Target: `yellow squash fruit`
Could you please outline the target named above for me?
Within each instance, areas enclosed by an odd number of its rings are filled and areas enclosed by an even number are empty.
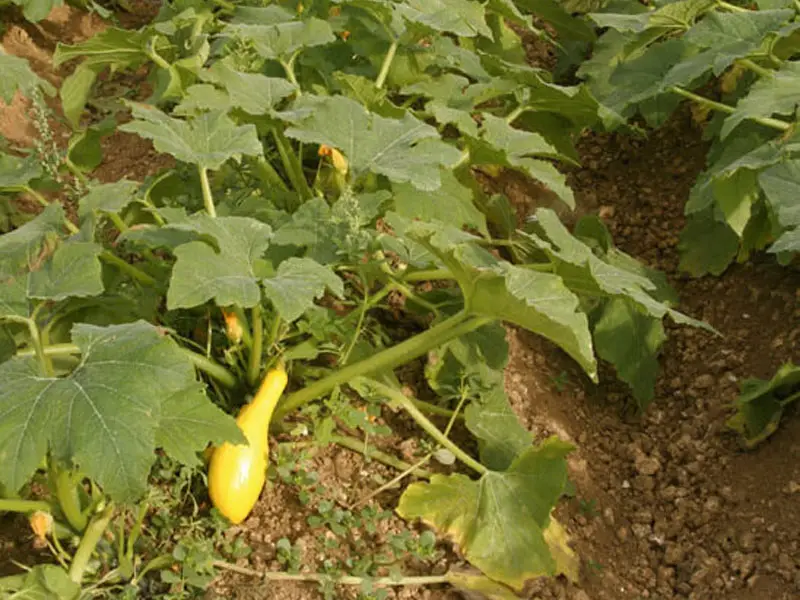
[[[210,498],[214,506],[228,519],[235,524],[241,523],[253,509],[264,486],[268,461],[268,430],[273,411],[287,384],[287,376],[285,370],[281,367],[272,370],[267,374],[252,402],[242,408],[237,418],[237,424],[249,442],[248,446],[225,443],[214,450],[210,460],[208,480]]]

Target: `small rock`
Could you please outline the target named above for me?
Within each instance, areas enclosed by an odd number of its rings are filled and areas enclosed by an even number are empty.
[[[743,551],[748,552],[754,550],[756,546],[756,540],[755,535],[751,532],[744,532],[739,538],[739,546]]]
[[[686,555],[685,549],[681,546],[677,544],[668,544],[664,557],[664,562],[668,565],[672,565],[674,566],[680,564],[684,559]]]
[[[731,553],[730,562],[731,569],[735,572],[739,574],[739,576],[742,580],[746,580],[753,572],[755,567],[755,560],[753,555],[748,555],[737,552]]]
[[[655,475],[661,468],[661,465],[657,458],[647,456],[642,454],[636,457],[635,462],[635,467],[638,473],[642,475],[649,476]]]
[[[663,583],[671,583],[675,576],[675,569],[669,567],[661,566],[658,568],[658,572],[657,576],[659,581]]]
[[[652,529],[650,525],[646,525],[641,523],[635,523],[631,526],[631,530],[637,539],[644,539],[650,536]]]
[[[606,507],[603,511],[602,515],[605,523],[610,526],[614,526],[615,522],[615,518],[613,510],[611,507]]]
[[[693,383],[693,387],[698,390],[706,390],[711,388],[715,385],[716,381],[712,374],[704,374],[699,376],[695,379]]]
[[[710,513],[715,513],[719,511],[721,507],[722,503],[721,499],[717,496],[711,496],[705,501],[704,506],[704,510]]]
[[[784,492],[789,495],[800,493],[800,483],[792,480],[788,483],[784,489]]]

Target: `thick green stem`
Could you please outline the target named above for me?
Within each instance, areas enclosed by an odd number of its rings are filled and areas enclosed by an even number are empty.
[[[136,520],[126,541],[125,555],[128,559],[133,560],[135,544],[141,534],[143,523],[148,511],[149,505],[147,502],[141,502],[138,508]]]
[[[392,369],[408,362],[443,344],[448,341],[470,332],[490,322],[492,318],[478,317],[470,317],[466,312],[462,311],[426,331],[357,363],[345,367],[334,372],[328,376],[290,395],[276,408],[274,422],[278,422],[290,412],[344,384],[360,376],[365,376],[386,369]]]
[[[238,383],[237,379],[226,367],[207,357],[185,348],[180,348],[183,353],[193,364],[197,369],[205,373],[225,387],[231,389],[236,387]]]
[[[513,110],[510,114],[505,117],[506,123],[511,124],[523,113],[529,108],[525,106],[519,106]]]
[[[261,182],[267,192],[272,187],[276,187],[283,191],[288,191],[288,187],[273,166],[267,161],[265,157],[261,156],[252,162],[255,174]]]
[[[145,52],[150,60],[156,64],[159,67],[165,70],[169,71],[171,66],[164,58],[160,56],[155,48],[155,43],[158,37],[154,36],[149,38],[145,46]]]
[[[434,404],[417,399],[412,399],[412,400],[419,410],[425,413],[436,416],[459,419],[464,419],[463,414],[456,414],[456,412],[452,410],[440,407]]]
[[[226,11],[235,12],[236,8],[236,5],[226,0],[212,0],[212,3],[216,5]]]
[[[448,575],[418,576],[366,578],[351,576],[337,576],[320,573],[294,574],[282,572],[258,571],[222,561],[214,561],[214,566],[222,569],[271,581],[325,582],[330,582],[342,585],[360,586],[367,582],[373,585],[383,587],[390,586],[397,587],[431,585],[449,583]]]
[[[38,511],[51,512],[52,508],[48,502],[42,501],[15,499],[8,499],[0,498],[0,513],[6,512],[25,513],[30,513]]]
[[[416,423],[436,441],[451,452],[464,464],[482,475],[486,473],[488,469],[461,449],[423,415],[412,399],[406,396],[401,392],[377,381],[369,379],[369,386],[381,394],[386,396],[393,402],[399,405],[413,418]]]
[[[691,92],[683,88],[677,86],[673,86],[668,89],[675,93],[707,107],[728,114],[732,114],[736,111],[735,107],[709,99]],[[784,121],[767,117],[747,117],[751,120],[767,127],[781,131],[786,131],[790,129],[791,125]]]
[[[263,328],[262,309],[260,305],[255,305],[251,312],[252,334],[252,346],[249,357],[248,372],[248,383],[254,386],[259,379],[261,368],[261,364],[263,345]]]
[[[181,352],[188,358],[197,369],[205,373],[227,388],[235,388],[238,384],[237,378],[225,367],[212,359],[197,353],[187,348],[181,348]],[[81,350],[77,345],[69,343],[61,343],[43,347],[43,353],[47,356],[56,356],[81,354]],[[36,356],[35,349],[25,349],[17,352],[16,356],[25,357]]]
[[[728,10],[732,12],[749,12],[749,10],[745,8],[737,6],[723,0],[718,0],[717,5],[720,8]]]
[[[392,63],[395,57],[399,42],[395,39],[390,46],[385,56],[379,73],[374,85],[378,89],[382,89],[388,76]]]
[[[199,166],[198,171],[200,179],[203,198],[205,207],[208,214],[213,218],[217,216],[210,185],[207,168]]]
[[[308,199],[313,195],[304,174],[302,164],[292,150],[289,142],[282,132],[275,128],[272,130],[276,145],[278,151],[286,173],[296,192],[300,194],[303,199]]]
[[[755,73],[761,77],[770,77],[774,75],[774,72],[766,68],[759,65],[753,61],[747,58],[743,58],[736,61],[739,64],[745,68]]]
[[[129,229],[127,225],[123,220],[119,214],[115,213],[107,213],[108,217],[121,234]]]
[[[428,480],[432,474],[431,472],[421,468],[415,468],[411,465],[395,457],[374,448],[369,447],[362,441],[355,438],[338,435],[331,435],[330,441],[336,444],[362,454],[368,457],[386,465],[402,471],[409,471],[417,476]]]
[[[104,251],[100,253],[99,258],[103,261],[116,267],[132,278],[141,283],[150,287],[158,287],[158,282],[155,278],[127,262],[109,251]]]
[[[77,491],[75,478],[71,470],[55,464],[52,468],[54,472],[52,478],[56,496],[61,510],[70,526],[77,532],[81,532],[86,528],[88,520],[87,516],[83,513]]]
[[[2,577],[0,577],[0,592],[15,592],[21,590],[25,587],[26,579],[26,574],[19,574]],[[16,596],[11,594],[10,598],[14,598]]]
[[[111,520],[113,513],[113,505],[109,504],[100,514],[95,516],[87,527],[72,561],[69,572],[70,579],[79,585],[87,568],[92,554]]]
[[[38,326],[33,318],[29,318],[13,315],[0,316],[0,322],[4,321],[19,323],[24,325],[28,328],[29,334],[33,348],[33,354],[38,358],[43,374],[48,377],[52,377],[54,373],[50,357],[45,352]]]
[[[303,95],[298,81],[295,74],[294,65],[298,53],[294,53],[288,62],[281,61],[281,66],[283,67],[289,81],[296,87],[298,96]]]
[[[438,280],[455,280],[455,276],[447,269],[433,269],[431,270],[424,270],[408,273],[402,276],[403,281],[410,282],[422,282]]]
[[[29,186],[22,186],[21,190],[30,195],[44,207],[48,207],[51,203],[38,192]],[[64,224],[70,233],[75,235],[80,229],[65,216],[63,220]]]

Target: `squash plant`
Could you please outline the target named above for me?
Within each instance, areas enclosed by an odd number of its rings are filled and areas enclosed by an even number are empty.
[[[276,432],[302,431],[320,445],[342,440],[338,424],[373,433],[354,405],[405,411],[434,442],[467,469],[425,473],[405,490],[396,511],[407,520],[419,519],[457,543],[461,553],[505,594],[534,577],[561,573],[577,577],[577,562],[551,509],[565,490],[569,444],[555,438],[535,442],[511,410],[502,382],[508,352],[502,322],[543,335],[574,359],[592,381],[598,380],[597,355],[612,364],[643,406],[652,399],[664,318],[698,325],[674,309],[676,298],[663,277],[616,249],[599,219],[584,217],[572,234],[550,209],[538,209],[522,230],[506,197],[487,194],[472,175],[515,169],[541,182],[570,207],[574,198],[555,162],[575,163],[572,135],[597,122],[597,104],[586,88],[555,85],[547,72],[527,65],[519,32],[539,33],[509,0],[342,0],[250,6],[182,0],[166,4],[154,22],[136,31],[111,28],[76,46],[58,46],[56,62],[83,59],[59,91],[64,115],[76,130],[58,171],[46,174],[36,157],[17,152],[0,157],[0,190],[28,193],[44,205],[36,219],[0,237],[0,355],[0,511],[41,512],[54,516],[53,540],[64,566],[38,566],[24,576],[0,581],[1,590],[49,591],[73,599],[92,575],[89,557],[97,551],[112,570],[103,582],[135,589],[143,574],[171,561],[162,555],[142,566],[132,552],[147,510],[141,509],[128,537],[121,523],[113,545],[98,542],[120,506],[141,502],[157,450],[185,464],[202,467],[199,454],[208,444],[247,443],[231,416],[278,361],[287,363],[291,391],[277,406],[272,425]],[[117,129],[149,140],[176,163],[142,182],[91,180],[101,139],[119,116]],[[116,104],[103,97],[98,73],[149,65],[154,93],[145,101]],[[2,55],[2,95],[53,93],[20,59]],[[394,370],[423,358],[427,402],[403,392]],[[456,445],[435,420],[460,415],[479,446],[477,457]],[[65,209],[43,193],[54,179],[80,181]],[[58,546],[59,530],[81,538],[73,554]],[[458,586],[478,585],[453,574]],[[32,495],[31,481],[47,494]]]
[[[706,139],[711,140],[706,169],[700,174],[685,205],[687,223],[680,240],[681,268],[694,276],[723,273],[734,261],[744,262],[753,252],[765,249],[784,264],[792,261],[800,247],[800,215],[797,190],[800,183],[800,157],[797,139],[797,113],[800,84],[800,24],[798,3],[791,0],[759,0],[740,4],[716,0],[660,0],[649,6],[634,2],[592,2],[583,21],[574,18],[563,32],[567,39],[585,39],[586,19],[600,31],[589,59],[579,64],[577,73],[601,104],[605,126],[618,128],[638,115],[651,128],[663,124],[682,102],[689,100]]]

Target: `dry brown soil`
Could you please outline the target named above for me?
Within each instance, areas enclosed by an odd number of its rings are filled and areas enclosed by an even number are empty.
[[[782,362],[800,360],[799,273],[762,256],[731,268],[719,278],[686,279],[677,272],[677,238],[683,223],[682,208],[696,174],[702,169],[707,148],[687,111],[676,116],[662,129],[641,140],[615,135],[587,135],[579,143],[583,167],[569,174],[581,212],[603,216],[620,248],[668,274],[682,296],[681,310],[712,324],[722,336],[673,326],[664,350],[655,403],[641,416],[636,416],[628,393],[606,368],[600,386],[591,385],[558,349],[526,332],[508,329],[511,357],[505,383],[515,411],[538,437],[555,433],[578,445],[569,465],[578,495],[557,509],[583,561],[579,585],[557,580],[532,582],[526,597],[578,600],[787,600],[800,598],[800,424],[796,409],[787,414],[778,432],[756,451],[744,452],[724,426],[740,380],[753,376],[767,379]],[[248,568],[278,570],[275,543],[284,536],[304,547],[304,571],[314,571],[326,556],[293,489],[278,482],[269,488],[249,519],[229,534],[244,536],[254,553],[239,563]],[[9,24],[2,42],[7,51],[29,58],[39,74],[57,84],[67,72],[54,71],[50,57],[56,40],[81,40],[104,25],[95,18],[63,8],[38,28],[17,22]],[[342,505],[360,498],[395,473],[346,449],[320,451],[311,464]],[[139,138],[118,133],[105,144],[105,161],[94,175],[103,182],[125,177],[139,180],[170,163]],[[320,597],[313,584],[287,583],[267,584],[242,574],[224,573],[208,593],[207,598],[309,600]],[[26,117],[27,103],[21,98],[0,109],[0,134],[15,144],[29,144],[35,132]],[[537,188],[512,177],[500,183],[518,207],[534,207],[542,200]],[[32,539],[1,520],[2,558],[25,555]],[[459,561],[456,550],[443,543],[444,559],[431,563],[409,563],[404,566],[411,573],[441,573]],[[462,597],[450,589],[406,589],[391,594],[393,598],[437,599]],[[378,542],[405,526],[395,517],[381,524],[373,539]],[[393,490],[378,496],[381,506],[392,510],[400,491]],[[409,443],[397,435],[393,449],[401,455],[410,453]]]

